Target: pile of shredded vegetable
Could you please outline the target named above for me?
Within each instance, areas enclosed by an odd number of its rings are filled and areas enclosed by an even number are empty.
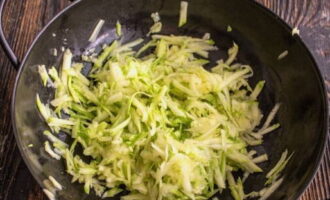
[[[239,47],[235,44],[228,51],[228,59],[219,61],[209,72],[203,66],[209,62],[208,53],[217,49],[210,37],[197,38],[185,36],[152,35],[152,39],[140,48],[143,38],[122,45],[119,40],[114,41],[101,52],[97,57],[92,59],[93,66],[88,75],[81,74],[84,63],[73,63],[71,50],[64,51],[63,63],[59,72],[53,67],[47,71],[45,66],[39,66],[39,70],[44,86],[55,87],[55,98],[48,104],[43,104],[37,94],[37,107],[53,133],[49,131],[44,132],[51,142],[45,142],[45,150],[56,159],[65,158],[67,172],[73,176],[72,181],[83,183],[85,192],[89,194],[92,188],[99,197],[112,197],[126,190],[130,193],[122,197],[123,200],[164,200],[191,199],[195,200],[209,199],[216,193],[228,188],[235,200],[251,197],[259,197],[264,200],[283,182],[280,173],[288,161],[287,150],[282,156],[277,165],[268,173],[266,186],[263,190],[246,194],[243,188],[243,184],[249,174],[258,173],[263,171],[257,164],[268,159],[267,154],[257,155],[255,150],[248,151],[246,147],[262,144],[264,135],[278,128],[280,124],[271,124],[279,107],[278,103],[261,125],[263,115],[258,106],[257,98],[266,82],[261,81],[252,89],[247,80],[254,74],[250,66],[235,62]],[[73,138],[74,142],[70,145],[60,140],[56,136],[61,130]],[[83,149],[82,155],[78,155],[75,150],[78,145]],[[235,171],[243,171],[245,176],[237,177]]]

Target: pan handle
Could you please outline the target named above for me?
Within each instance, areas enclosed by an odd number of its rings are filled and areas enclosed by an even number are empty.
[[[2,21],[3,11],[6,0],[0,0],[0,43],[5,53],[8,57],[10,61],[16,69],[18,69],[20,64],[20,63],[17,57],[13,51],[4,35]]]
[[[0,0],[0,44],[4,51],[7,56],[12,64],[15,68],[16,69],[18,69],[20,65],[20,62],[10,46],[4,34],[2,20],[3,15],[3,11],[6,0]],[[76,0],[68,0],[71,1],[71,2]]]

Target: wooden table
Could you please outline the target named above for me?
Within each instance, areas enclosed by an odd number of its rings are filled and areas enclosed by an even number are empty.
[[[10,107],[11,95],[13,90],[15,77],[17,73],[6,58],[3,51],[0,49],[0,157],[0,200],[46,200],[47,198],[31,175],[21,158],[20,154],[16,145],[11,125],[10,112]],[[269,8],[287,22],[293,27],[298,26],[300,30],[300,35],[311,50],[317,61],[323,73],[328,90],[330,92],[330,0],[256,0]],[[71,3],[67,0],[8,0],[5,8],[4,17],[4,26],[7,37],[19,58],[22,59],[37,33],[56,13]],[[300,200],[323,200],[330,199],[330,137],[329,139],[325,154],[320,168],[313,181]],[[328,95],[330,99],[330,93]]]

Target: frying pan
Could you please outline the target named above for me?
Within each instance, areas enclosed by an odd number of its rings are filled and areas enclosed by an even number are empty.
[[[55,177],[65,188],[57,193],[57,199],[70,200],[99,199],[93,194],[85,195],[81,185],[77,183],[72,184],[70,176],[65,173],[64,163],[50,158],[44,151],[43,144],[46,139],[41,132],[48,128],[39,114],[35,105],[35,94],[39,93],[43,102],[49,101],[53,96],[53,90],[42,87],[36,66],[42,64],[58,66],[60,62],[62,52],[58,50],[63,46],[68,47],[77,55],[81,54],[84,50],[96,47],[96,51],[100,51],[103,43],[109,43],[116,38],[114,27],[117,19],[122,23],[125,41],[145,36],[152,22],[150,18],[150,13],[158,11],[162,19],[163,25],[163,34],[183,34],[201,37],[205,32],[209,32],[219,48],[218,54],[223,57],[234,40],[240,46],[239,61],[251,65],[255,73],[250,81],[253,86],[258,80],[266,80],[266,87],[260,96],[261,108],[264,113],[268,113],[276,102],[281,102],[282,105],[276,119],[281,125],[280,129],[266,137],[264,145],[255,147],[259,153],[269,153],[269,162],[264,163],[260,166],[267,172],[274,166],[283,151],[287,149],[295,154],[283,172],[284,181],[280,187],[269,199],[283,199],[288,200],[297,199],[308,185],[316,171],[324,150],[327,134],[328,109],[325,89],[321,75],[316,63],[311,54],[298,36],[292,36],[290,27],[264,7],[250,0],[193,0],[189,2],[189,14],[188,23],[182,28],[178,29],[177,24],[180,2],[176,0],[81,0],[73,3],[56,16],[41,32],[36,38],[20,65],[12,100],[12,120],[17,143],[25,162],[33,175],[42,187],[46,187],[43,181],[50,175]],[[252,175],[245,184],[245,193],[262,188],[265,180],[265,173]],[[87,41],[99,18],[106,21],[98,39],[91,44]],[[18,68],[19,64],[18,60],[5,40],[1,29],[1,43],[13,64]],[[288,56],[280,60],[277,59],[278,55],[285,50],[289,52]],[[51,48],[57,48],[60,55],[56,57],[50,54]],[[229,192],[225,191],[220,199],[231,199]],[[69,142],[70,138],[63,134],[59,134],[60,139]],[[233,28],[232,32],[225,31],[228,24]],[[1,12],[4,4],[2,0]],[[33,147],[27,146],[33,143]],[[78,56],[74,59],[79,60]]]

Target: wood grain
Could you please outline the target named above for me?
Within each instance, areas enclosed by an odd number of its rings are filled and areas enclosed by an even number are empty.
[[[10,103],[16,72],[10,65],[2,50],[0,50],[0,138],[0,200],[45,200],[47,199],[40,188],[27,169],[17,149],[11,126],[10,113]],[[330,90],[330,0],[255,0],[271,10],[278,15],[293,27],[299,27],[301,36],[311,50],[319,65],[325,79],[328,91]],[[69,4],[69,0],[10,0],[5,7],[4,18],[4,28],[8,39],[18,57],[22,59],[37,33],[54,15]],[[330,199],[330,141],[328,141],[325,154],[323,158],[322,163],[314,179],[309,187],[301,197],[300,200],[323,200]],[[330,99],[330,91],[328,95]]]

